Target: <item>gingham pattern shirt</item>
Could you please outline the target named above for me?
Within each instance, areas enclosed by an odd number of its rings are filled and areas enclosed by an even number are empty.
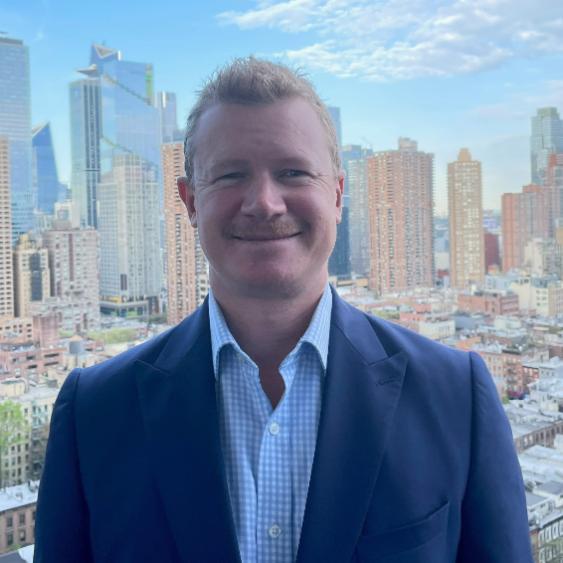
[[[212,293],[208,296],[212,349],[220,422],[221,440],[233,516],[241,557],[243,563],[290,563],[296,558],[314,454],[321,406],[322,384],[326,372],[332,300],[332,295],[328,283],[308,327],[295,347],[280,365],[279,370],[285,384],[285,393],[274,410],[261,386],[258,367],[236,342]]]

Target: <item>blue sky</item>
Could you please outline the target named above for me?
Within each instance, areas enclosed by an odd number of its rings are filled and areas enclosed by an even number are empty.
[[[183,0],[121,2],[61,0],[0,0],[0,30],[25,41],[30,48],[33,122],[51,121],[60,176],[66,181],[70,175],[68,83],[77,77],[75,70],[88,64],[90,46],[94,41],[122,51],[124,59],[154,63],[156,89],[177,92],[180,120],[184,119],[201,82],[215,68],[233,57],[254,54],[305,68],[327,103],[341,107],[343,142],[369,145],[375,150],[395,149],[399,135],[417,139],[420,149],[435,154],[436,208],[439,213],[447,208],[446,165],[457,157],[458,148],[466,145],[483,164],[485,207],[499,209],[502,192],[517,191],[529,181],[529,142],[530,118],[538,107],[556,106],[563,115],[563,0],[287,0],[239,0],[206,2]]]

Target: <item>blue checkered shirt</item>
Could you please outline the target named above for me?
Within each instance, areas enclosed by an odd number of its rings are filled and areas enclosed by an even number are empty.
[[[212,349],[220,422],[221,440],[233,516],[241,557],[243,563],[290,563],[296,558],[314,454],[321,406],[322,384],[326,372],[332,300],[331,288],[327,285],[308,328],[295,347],[280,365],[279,370],[285,384],[285,393],[274,410],[261,386],[258,367],[240,347],[232,335],[216,300],[210,291],[209,306]]]

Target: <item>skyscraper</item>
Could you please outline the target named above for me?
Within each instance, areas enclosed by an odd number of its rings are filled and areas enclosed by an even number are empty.
[[[352,273],[362,276],[369,275],[370,250],[367,169],[367,157],[373,154],[371,150],[358,145],[345,145],[342,151],[345,174],[345,192],[348,196],[349,220],[350,260]]]
[[[484,279],[485,267],[483,219],[481,162],[472,159],[468,149],[464,148],[459,151],[458,160],[448,164],[448,191],[450,242],[450,277],[452,287],[464,288],[471,283],[482,283]]]
[[[8,139],[5,137],[0,137],[0,321],[4,318],[12,318],[14,314],[13,289],[12,248],[10,181],[10,165]]]
[[[58,178],[57,169],[50,128],[50,124],[48,122],[35,127],[32,131],[32,174],[34,190],[37,199],[36,204],[37,209],[45,213],[50,214],[54,213],[54,204],[58,201],[61,194],[62,188]]]
[[[340,108],[333,106],[327,106],[328,111],[334,125],[336,131],[338,146],[342,148],[342,138],[341,119]]]
[[[33,216],[34,195],[32,189],[31,164],[31,118],[30,93],[29,60],[28,49],[21,40],[0,36],[0,136],[7,138],[9,152],[13,242],[17,241],[18,236],[32,229],[34,225]]]
[[[370,230],[370,287],[379,294],[413,289],[417,287],[432,287],[434,282],[433,221],[433,155],[419,151],[416,142],[407,138],[400,138],[398,150],[378,152],[367,158],[367,166]]]
[[[161,143],[173,142],[183,140],[183,136],[182,131],[178,129],[177,118],[177,110],[176,93],[161,91],[157,93],[156,100],[156,106],[159,112],[160,127],[161,133]]]
[[[546,173],[550,155],[554,153],[563,153],[563,123],[556,108],[550,107],[537,109],[537,115],[531,118],[531,184],[544,185],[546,181]]]
[[[340,278],[346,278],[350,276],[350,254],[349,231],[349,223],[348,196],[345,190],[343,200],[343,210],[341,223],[337,226],[337,235],[334,248],[329,260],[329,273]],[[341,130],[340,108],[329,106],[327,108],[335,129],[339,150],[341,150],[342,135]]]
[[[87,74],[87,78],[72,82],[70,86],[71,146],[71,159],[72,165],[70,186],[72,199],[77,205],[82,225],[97,228],[97,186],[100,180],[100,145],[101,129],[100,80],[95,74],[95,69],[84,69],[80,72]]]
[[[87,78],[71,84],[71,121],[73,156],[73,181],[72,190],[81,207],[82,224],[96,226],[100,234],[101,259],[100,288],[104,312],[122,315],[158,311],[161,282],[160,232],[159,228],[162,200],[160,185],[160,131],[159,112],[153,104],[153,70],[150,64],[124,61],[119,51],[94,44],[91,49],[90,66],[80,70]]]
[[[206,283],[202,285],[201,281],[207,280],[207,269],[202,258],[202,250],[198,240],[197,231],[190,224],[186,208],[179,196],[176,181],[177,177],[184,174],[184,162],[183,143],[167,143],[162,146],[162,164],[164,191],[164,213],[166,240],[167,270],[167,288],[168,302],[167,319],[169,324],[176,324],[196,309],[206,295],[208,287]]]

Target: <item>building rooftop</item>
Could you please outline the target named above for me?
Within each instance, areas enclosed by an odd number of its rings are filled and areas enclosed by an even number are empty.
[[[0,555],[0,563],[33,563],[34,545],[29,545],[19,549],[16,551],[14,551]]]
[[[31,481],[31,482],[10,487],[0,490],[0,512],[11,510],[31,504],[35,503],[37,501],[39,481]]]

